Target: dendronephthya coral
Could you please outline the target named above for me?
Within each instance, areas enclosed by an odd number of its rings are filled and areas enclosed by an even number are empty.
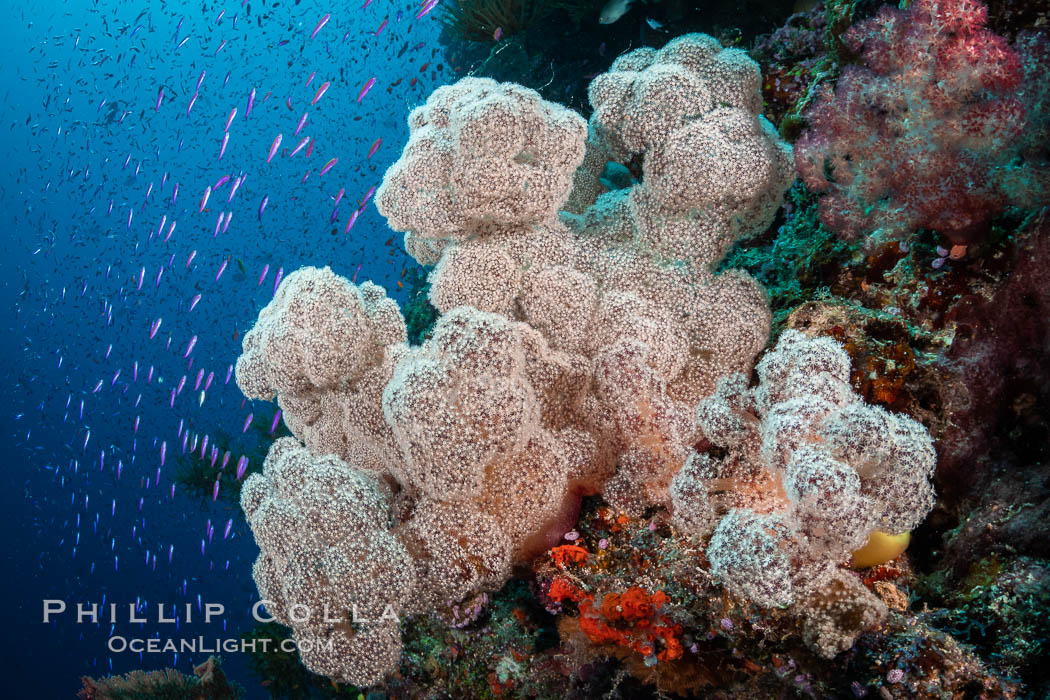
[[[287,277],[245,340],[236,379],[248,398],[277,400],[295,438],[275,442],[262,472],[244,485],[242,503],[262,552],[255,567],[256,584],[276,618],[291,627],[302,645],[303,660],[310,668],[338,680],[371,685],[397,666],[400,647],[398,616],[449,611],[464,598],[503,586],[514,564],[530,560],[572,525],[582,493],[600,493],[614,506],[636,514],[651,505],[670,507],[702,537],[719,521],[711,544],[712,560],[728,586],[770,604],[810,600],[817,648],[842,646],[818,630],[835,626],[842,599],[854,603],[853,583],[830,572],[830,563],[861,544],[872,529],[908,529],[923,513],[926,472],[900,473],[893,460],[926,458],[892,446],[899,434],[921,444],[919,426],[855,405],[838,365],[796,387],[787,377],[809,359],[767,359],[753,409],[726,410],[720,427],[713,402],[742,402],[750,393],[741,380],[768,339],[770,315],[764,290],[742,271],[713,272],[729,246],[742,235],[765,230],[795,174],[791,150],[760,115],[759,67],[742,53],[702,34],[676,39],[660,50],[641,49],[622,56],[591,85],[592,123],[520,86],[471,77],[441,88],[410,115],[411,138],[376,194],[377,206],[420,264],[432,264],[430,300],[442,315],[422,346],[407,345],[404,322],[395,304],[374,284],[355,285],[327,269],[305,268]],[[700,465],[693,446],[704,439],[732,446],[753,473],[765,468],[782,493],[742,501],[724,515],[705,503],[682,506],[684,488],[669,489],[684,463],[692,475]],[[594,169],[636,158],[644,163],[641,183],[604,194]],[[726,537],[766,553],[771,570],[748,573],[761,561],[715,557]],[[801,566],[827,572],[820,591],[797,584]],[[827,505],[839,518],[856,509],[849,532],[829,532]],[[877,444],[848,439],[860,426]],[[689,486],[699,495],[708,485],[699,477]]]

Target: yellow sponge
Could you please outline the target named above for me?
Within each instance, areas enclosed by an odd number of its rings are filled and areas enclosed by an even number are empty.
[[[910,541],[910,533],[906,532],[898,535],[893,535],[877,530],[870,534],[867,544],[853,552],[851,566],[855,569],[867,568],[879,565],[893,560],[905,551]]]

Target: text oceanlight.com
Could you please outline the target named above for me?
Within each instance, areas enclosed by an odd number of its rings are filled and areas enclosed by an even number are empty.
[[[265,638],[247,639],[225,638],[206,638],[202,636],[195,638],[166,639],[150,638],[127,638],[119,635],[108,638],[107,647],[111,653],[186,653],[195,654],[220,653],[248,653],[276,651],[290,652],[300,649],[307,651],[314,649],[334,651],[333,641],[329,639],[316,641],[304,640],[300,643],[290,638],[279,640]]]

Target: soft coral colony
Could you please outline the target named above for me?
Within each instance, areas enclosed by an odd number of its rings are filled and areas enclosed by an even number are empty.
[[[859,64],[846,66],[833,91],[826,83],[807,115],[809,127],[795,147],[799,172],[808,186],[821,194],[820,213],[824,225],[847,240],[862,238],[869,245],[905,238],[919,228],[933,229],[961,249],[986,237],[991,219],[1009,206],[1038,207],[1050,193],[1050,164],[1046,159],[1048,46],[1045,36],[1029,33],[1019,38],[1017,49],[986,27],[987,7],[976,0],[916,0],[906,10],[884,5],[877,15],[851,27],[842,37],[848,48],[862,58]]]
[[[292,628],[307,667],[338,681],[371,686],[399,667],[403,619],[435,613],[452,623],[507,582],[515,568],[546,558],[554,566],[540,593],[551,607],[571,604],[578,613],[576,627],[593,645],[617,645],[653,666],[683,658],[683,635],[659,580],[648,576],[600,591],[570,572],[592,553],[572,543],[553,548],[576,523],[582,497],[596,494],[623,519],[664,511],[682,547],[700,548],[695,567],[727,595],[790,620],[813,654],[832,658],[887,618],[887,604],[843,564],[873,536],[900,535],[916,527],[933,507],[936,457],[927,429],[913,419],[865,403],[850,386],[851,359],[835,341],[787,330],[766,354],[771,318],[766,292],[744,271],[718,269],[735,240],[767,230],[796,176],[795,153],[763,116],[758,64],[706,35],[694,34],[622,55],[590,85],[591,121],[520,86],[474,77],[440,88],[410,115],[411,138],[376,194],[376,205],[419,264],[431,266],[429,299],[441,316],[421,345],[410,345],[399,306],[377,285],[352,283],[327,269],[304,268],[288,276],[244,340],[236,381],[250,399],[276,400],[294,437],[274,442],[262,471],[245,481],[241,502],[261,551],[253,571],[259,592],[275,619]],[[640,162],[642,175],[628,187],[606,191],[605,164]]]

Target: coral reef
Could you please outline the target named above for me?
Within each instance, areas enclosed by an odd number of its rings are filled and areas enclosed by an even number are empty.
[[[301,650],[309,671],[402,697],[774,697],[1016,697],[1048,687],[1037,659],[1046,630],[1045,472],[1047,356],[1045,215],[1003,208],[1010,202],[1035,209],[1045,169],[1046,92],[1035,78],[1047,55],[1045,37],[1011,29],[1012,48],[985,28],[980,7],[948,17],[956,2],[880,11],[843,0],[809,10],[752,55],[772,58],[784,73],[762,76],[753,60],[705,35],[689,35],[621,55],[588,88],[589,121],[523,87],[472,77],[440,89],[410,115],[410,140],[377,192],[376,205],[429,276],[410,280],[414,298],[404,318],[382,289],[310,267],[288,276],[245,340],[236,378],[249,399],[276,400],[292,436],[275,441],[260,473],[245,481],[241,502],[261,551],[254,574],[270,613],[299,641],[332,641],[334,648]],[[826,207],[845,182],[813,156],[851,140],[864,141],[869,159],[850,153],[857,185],[882,176],[884,163],[911,148],[942,147],[902,180],[940,221],[902,209],[893,192],[849,209],[863,220],[852,245]],[[897,118],[899,150],[883,148],[863,135],[821,141],[816,117],[797,153],[807,184],[795,184],[795,155],[760,111],[779,119],[785,135],[806,106],[833,121],[855,108],[880,135]],[[996,145],[988,128],[959,137],[967,114],[1015,106],[1026,116]],[[929,164],[967,162],[994,187],[944,199],[956,182]],[[858,98],[888,99],[910,89],[931,117],[917,126]],[[969,78],[930,82],[964,50],[997,48],[999,56],[979,55]],[[345,693],[350,686],[317,687],[318,675],[290,673],[281,659],[292,692]],[[915,42],[954,22],[955,32],[936,34],[944,49],[918,57]],[[874,540],[891,544],[865,561],[853,554]],[[838,93],[822,86],[845,65]],[[524,44],[520,35],[497,48],[510,53]]]
[[[278,620],[293,627],[296,639],[331,641],[338,653],[303,653],[307,667],[340,680],[370,685],[395,666],[401,643],[395,620],[400,614],[452,609],[468,596],[500,588],[514,564],[528,561],[573,519],[581,493],[598,491],[631,513],[669,500],[668,485],[697,435],[694,406],[726,374],[747,369],[767,338],[769,315],[763,291],[742,272],[711,272],[736,236],[765,229],[794,175],[790,151],[759,115],[758,68],[740,51],[726,50],[710,37],[688,35],[656,51],[640,50],[624,56],[591,88],[595,112],[588,129],[579,117],[523,88],[473,78],[442,88],[410,116],[411,135],[400,160],[391,167],[376,195],[377,206],[393,227],[405,231],[406,249],[422,264],[436,263],[429,279],[431,303],[442,315],[422,346],[407,346],[404,320],[380,288],[368,283],[357,286],[325,270],[307,268],[288,275],[244,342],[236,380],[249,399],[277,399],[288,428],[299,439],[274,442],[261,474],[247,479],[241,501],[260,548],[255,580]],[[645,155],[644,182],[594,201],[594,188],[569,192],[584,154],[608,146],[619,159]],[[382,618],[356,624],[349,613],[355,600],[383,609]],[[584,212],[558,218],[568,198]],[[365,576],[385,582],[380,590],[361,583]],[[326,603],[335,614],[317,618]]]
[[[930,265],[939,258],[933,234],[919,231],[905,246],[894,242],[866,252],[846,247],[815,221],[816,205],[805,190],[797,185],[776,231],[739,242],[723,265],[744,267],[771,290],[775,335],[792,328],[838,340],[853,360],[849,383],[866,400],[909,415],[928,426],[936,440],[938,505],[914,533],[909,551],[900,559],[865,576],[866,585],[879,596],[888,584],[908,593],[912,604],[890,612],[878,635],[861,634],[851,652],[837,657],[834,665],[844,677],[861,676],[861,689],[886,683],[887,668],[876,674],[855,665],[874,650],[881,663],[920,663],[937,646],[950,644],[971,658],[953,657],[964,678],[979,660],[985,671],[958,686],[994,697],[1017,695],[1037,697],[1050,687],[1039,653],[1045,620],[1046,512],[1047,379],[1045,375],[1048,324],[1044,306],[1047,226],[1044,213],[1023,217],[999,217],[974,255]],[[901,684],[886,688],[892,695],[936,692],[907,671]],[[917,568],[917,580],[899,577],[910,565]],[[783,258],[792,262],[790,271],[773,264]],[[894,577],[881,580],[884,570]]]
[[[205,662],[195,667],[193,676],[184,675],[173,669],[154,671],[136,671],[120,676],[113,676],[97,679],[86,677],[81,678],[83,686],[77,696],[83,700],[237,700],[244,697],[244,689],[226,680],[217,658],[211,655]]]
[[[806,644],[798,622],[791,610],[763,607],[726,589],[711,576],[701,543],[676,532],[662,512],[636,520],[594,500],[587,500],[571,543],[587,555],[539,559],[534,566],[542,600],[558,615],[562,646],[526,659],[535,669],[549,655],[571,670],[562,697],[737,697],[756,698],[789,696],[816,697],[936,697],[983,691],[990,697],[1018,697],[1018,685],[996,673],[985,661],[934,625],[936,619],[912,610],[908,600],[921,585],[906,560],[862,573],[839,569],[843,587],[870,590],[884,608],[885,620],[877,631],[860,633],[852,649],[828,661]],[[612,606],[595,607],[591,601],[618,603],[633,586],[635,597],[661,601],[652,618],[662,628],[655,634],[645,625],[646,617],[627,620]],[[593,678],[600,668],[605,684],[596,687]],[[651,650],[636,642],[655,637]],[[507,696],[525,697],[516,685]],[[645,691],[631,684],[631,680],[645,682]],[[482,639],[488,634],[483,628],[474,633]],[[607,610],[616,621],[603,617]]]
[[[787,249],[803,274],[797,279],[752,267],[756,277],[770,285],[774,308],[783,303],[775,329],[796,328],[811,334],[827,335],[843,343],[853,362],[850,384],[866,400],[913,416],[927,426],[937,442],[938,464],[936,481],[941,499],[954,506],[982,481],[991,461],[988,455],[1019,451],[1022,464],[1043,461],[1048,428],[1041,409],[1048,402],[1046,367],[1048,326],[1042,309],[1046,308],[1047,223],[1044,214],[1011,223],[1016,229],[1011,235],[996,225],[981,254],[931,269],[930,258],[936,259],[930,236],[920,236],[905,253],[895,242],[866,255],[840,257],[839,266],[827,267],[826,248],[818,244],[827,233],[802,238],[815,207],[804,203],[774,242],[735,250],[729,258],[746,267],[765,266],[770,255]],[[801,286],[812,274],[813,282]]]

